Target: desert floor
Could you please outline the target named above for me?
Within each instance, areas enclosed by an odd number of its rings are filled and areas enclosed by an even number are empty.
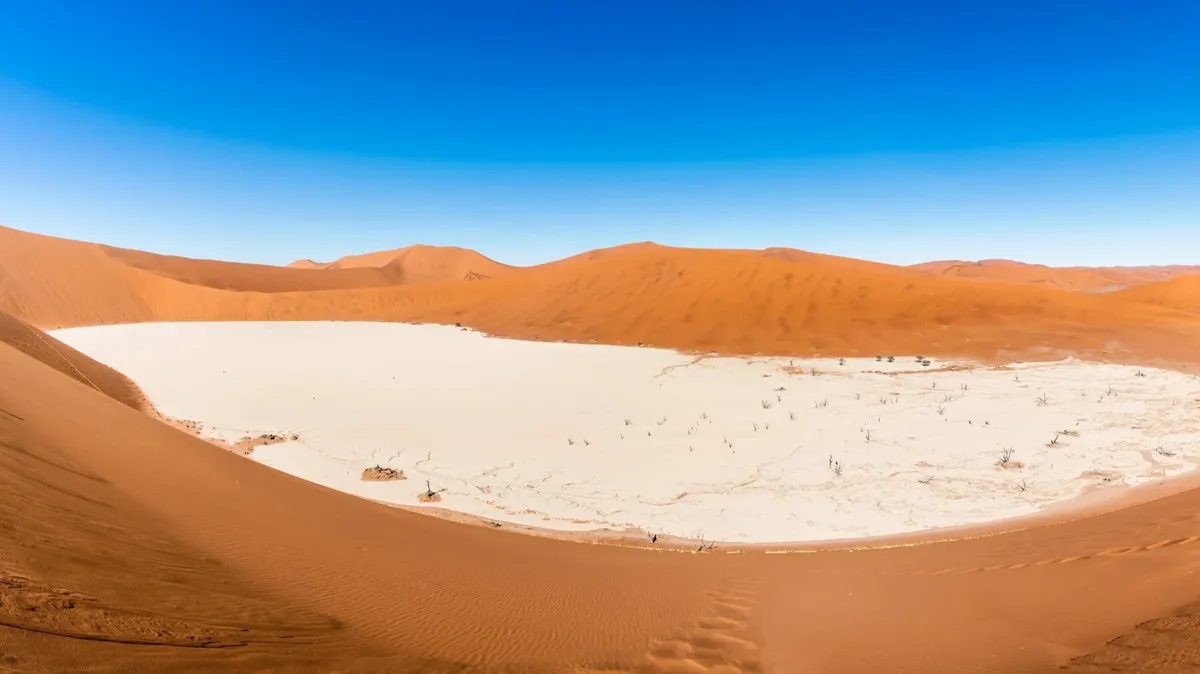
[[[1200,330],[1196,269],[1062,269],[1012,263],[935,265],[923,271],[785,249],[747,251],[694,250],[639,244],[589,252],[537,267],[507,268],[469,251],[420,247],[369,255],[366,268],[294,269],[174,257],[0,229],[0,672],[205,672],[529,674],[673,674],[685,673],[955,674],[1193,674],[1200,666],[1200,470],[1167,478],[1194,459],[1185,412],[1200,413],[1193,384]],[[798,452],[766,474],[818,485],[792,497],[820,502],[828,487],[884,493],[893,452],[914,442],[937,448],[939,459],[895,479],[943,503],[968,475],[986,478],[964,498],[1000,499],[998,506],[1046,506],[1042,514],[948,530],[789,546],[720,544],[708,550],[657,543],[588,544],[609,536],[570,531],[531,537],[523,525],[463,526],[451,509],[480,504],[456,481],[513,458],[472,465],[477,448],[453,440],[476,438],[520,411],[565,426],[486,438],[489,446],[531,458],[521,477],[537,482],[551,457],[613,456],[583,478],[614,475],[636,493],[671,494],[670,481],[727,485],[772,457]],[[283,333],[255,353],[192,337],[174,341],[142,382],[174,375],[197,410],[162,410],[183,419],[233,407],[291,387],[295,410],[199,430],[221,434],[255,462],[159,420],[131,380],[41,330],[130,323],[300,320],[454,324],[506,338],[549,342],[532,346],[448,329],[406,362],[408,377],[436,382],[412,396],[401,372],[375,371],[381,355],[417,340],[335,340],[289,356]],[[399,507],[346,493],[262,464],[270,455],[302,456],[310,445],[346,453],[337,470],[353,485],[412,500],[429,478],[443,502]],[[648,349],[631,350],[638,360],[585,365],[577,355],[609,352],[562,341],[738,354],[857,357],[807,373],[736,359],[701,359]],[[624,418],[646,435],[637,462],[661,456],[678,474],[625,474]],[[367,390],[327,381],[357,353]],[[522,359],[505,349],[532,349],[544,370],[508,375]],[[973,448],[947,442],[945,433],[1011,438]],[[375,464],[395,465],[408,479],[363,482]],[[872,375],[875,355],[894,355],[906,374]],[[745,534],[766,534],[777,512],[751,512]],[[416,430],[467,407],[482,411],[419,436]],[[900,400],[885,404],[864,394],[886,378]],[[906,520],[860,498],[871,523]],[[566,501],[530,490],[522,497],[568,514]],[[381,441],[316,446],[350,431]],[[977,407],[1013,409],[1011,424],[974,413]],[[584,407],[611,386],[617,403],[603,411]],[[641,416],[632,408],[665,400],[682,406]],[[702,450],[720,458],[724,438],[734,443],[720,464],[692,460]],[[275,373],[225,387],[239,369]],[[949,371],[951,355],[987,365]],[[1059,464],[1083,454],[1110,467]],[[475,371],[444,355],[476,353]],[[771,498],[765,489],[736,493],[732,500]],[[1146,484],[1074,493],[1090,484],[1135,484]],[[391,414],[372,431],[372,405]],[[1078,365],[1067,357],[1143,368]],[[875,407],[875,424],[850,413]],[[788,540],[827,534],[787,530]],[[258,367],[279,357],[292,369]],[[240,353],[246,368],[220,364]],[[516,483],[503,472],[492,485]]]
[[[370,323],[245,323],[136,323],[55,331],[58,339],[129,376],[164,416],[196,422],[202,434],[235,444],[278,435],[252,449],[253,460],[340,491],[394,504],[420,507],[422,492],[437,491],[437,507],[505,523],[566,531],[610,530],[731,543],[780,543],[879,536],[982,523],[1034,513],[1098,488],[1138,485],[1184,473],[1200,462],[1200,379],[1172,371],[1075,361],[990,366],[935,360],[926,366],[911,354],[862,359],[707,358],[660,349],[501,340],[449,326]],[[392,469],[391,479],[363,479],[371,468]]]

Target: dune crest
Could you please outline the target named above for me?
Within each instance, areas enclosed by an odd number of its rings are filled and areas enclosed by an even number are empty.
[[[322,263],[309,259],[302,259],[291,262],[286,267],[301,269],[318,269],[323,268],[329,263]]]
[[[53,337],[0,310],[0,343],[11,347],[129,407],[142,411],[148,410],[144,395],[125,375],[83,354]]]
[[[418,284],[465,280],[469,277],[490,278],[503,275],[515,269],[486,257],[475,251],[451,246],[433,246],[419,244],[400,248],[363,254],[345,256],[328,263],[320,263],[310,260],[298,260],[287,266],[297,268],[337,270],[371,268],[392,269],[404,278],[406,283]]]
[[[1200,333],[1200,317],[1174,309],[1127,301],[1109,294],[1090,295],[1017,285],[921,277],[883,265],[791,252],[680,249],[646,243],[594,251],[544,265],[510,271],[489,279],[415,283],[398,258],[381,268],[307,270],[214,263],[129,251],[0,229],[0,308],[40,328],[148,321],[240,320],[374,320],[462,324],[499,336],[544,340],[570,340],[729,353],[812,356],[865,356],[910,353],[986,359],[1055,359],[1074,354],[1132,361],[1187,361],[1193,353],[1188,341]],[[389,274],[399,285],[335,287],[349,281],[335,275],[364,272]],[[438,257],[440,249],[414,247],[405,255]],[[466,269],[447,263],[437,275],[469,274]],[[295,289],[300,277],[279,274],[313,276],[308,289]]]

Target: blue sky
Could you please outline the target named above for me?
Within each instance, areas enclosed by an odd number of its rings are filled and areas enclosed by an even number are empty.
[[[1200,263],[1200,8],[1197,2],[879,2],[654,2],[537,0],[408,2],[82,2],[0,0],[0,225],[166,253],[272,263],[307,257],[322,259],[419,242],[468,246],[508,263],[529,264],[628,241],[719,247],[786,246],[903,264],[931,259],[1004,257],[1051,264]]]

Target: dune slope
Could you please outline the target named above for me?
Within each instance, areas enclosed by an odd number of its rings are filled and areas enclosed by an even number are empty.
[[[231,291],[272,292],[391,286],[403,283],[403,273],[393,267],[330,270],[304,269],[192,259],[175,256],[167,256],[106,246],[100,246],[105,253],[125,265],[184,283]]]
[[[371,288],[460,280],[478,277],[477,268],[499,274],[503,266],[474,265],[472,256],[487,260],[470,251],[414,247],[408,254],[377,267],[367,266],[293,268],[184,258],[51,237],[0,227],[0,309],[43,328],[157,320],[160,307],[148,305],[164,295],[154,290],[185,285],[199,291],[218,290],[249,294]]]
[[[400,271],[408,283],[430,283],[489,278],[501,276],[516,269],[486,257],[477,252],[456,247],[420,245],[356,255],[345,256],[329,263],[320,263],[310,260],[299,260],[287,265],[292,268],[338,270],[373,268],[392,268]]]
[[[1149,284],[1115,293],[1114,296],[1121,299],[1173,309],[1196,314],[1200,314],[1200,276],[1184,276],[1162,282]]]
[[[185,435],[4,344],[0,347],[0,528],[8,544],[0,548],[0,665],[17,671],[584,672],[795,671],[997,674],[1001,672],[1048,672],[1075,658],[1081,673],[1117,660],[1131,672],[1177,671],[1200,658],[1186,618],[1143,623],[1200,599],[1200,586],[1191,573],[1200,557],[1196,527],[1200,496],[1193,490],[1112,513],[994,536],[898,548],[788,555],[654,552],[538,539],[409,514],[302,482]],[[1127,647],[1149,637],[1172,650],[1157,651]]]
[[[274,273],[332,274],[340,270],[279,270],[259,275],[253,265],[217,266],[126,251],[118,253],[91,245],[0,229],[0,309],[41,328],[155,320],[379,320],[460,323],[500,336],[629,344],[642,343],[688,350],[811,356],[915,354],[996,358],[1055,358],[1070,353],[1129,360],[1187,360],[1200,329],[1200,320],[1193,314],[1113,298],[1010,285],[923,278],[887,266],[791,252],[692,250],[642,244],[598,251],[480,281],[412,284],[408,275],[398,277],[405,285],[293,291]]]
[[[272,317],[458,322],[498,335],[524,338],[634,344],[749,354],[824,355],[928,354],[983,357],[1056,357],[1070,353],[1136,358],[1187,359],[1191,352],[1186,341],[1200,335],[1195,317],[1170,310],[1110,299],[1040,289],[933,279],[768,258],[754,252],[686,250],[644,247],[604,255],[580,257],[477,284],[442,284],[423,287],[279,295],[256,307],[243,306],[237,318]],[[188,311],[178,310],[172,318],[186,320]]]
[[[0,310],[0,343],[14,348],[21,352],[131,408],[143,411],[147,410],[147,403],[138,388],[125,376],[109,367],[90,358],[55,338],[5,313]]]
[[[0,227],[0,310],[42,328],[153,320],[154,314],[131,285],[125,269],[98,246]]]

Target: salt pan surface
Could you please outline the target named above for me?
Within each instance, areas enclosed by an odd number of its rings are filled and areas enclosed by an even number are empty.
[[[447,326],[374,323],[248,323],[121,324],[53,331],[57,338],[130,376],[165,416],[197,421],[207,435],[230,441],[266,433],[297,434],[300,440],[257,448],[250,458],[307,480],[372,499],[415,506],[426,482],[443,491],[438,506],[495,520],[559,530],[625,529],[744,543],[819,540],[881,535],[976,523],[1033,513],[1098,485],[1143,483],[1192,469],[1200,459],[1200,382],[1191,375],[1155,369],[1069,361],[990,368],[937,360],[925,367],[911,354],[882,359],[701,358],[668,350],[505,340]],[[404,481],[362,481],[362,471],[377,464],[406,472]]]

